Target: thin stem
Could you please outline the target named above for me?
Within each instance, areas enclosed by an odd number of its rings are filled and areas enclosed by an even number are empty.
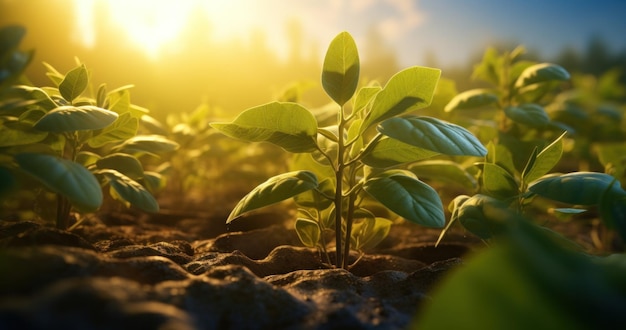
[[[349,257],[350,249],[351,235],[353,220],[354,209],[356,197],[357,195],[356,191],[352,191],[349,195],[348,208],[346,218],[346,230],[344,254],[343,264],[342,267],[347,269],[347,265]],[[354,184],[355,173],[354,169],[350,175],[350,185],[353,186]]]
[[[336,267],[343,267],[342,252],[342,237],[341,233],[342,231],[343,195],[343,172],[345,167],[344,160],[344,152],[345,148],[344,143],[344,135],[343,133],[346,122],[344,119],[344,106],[341,106],[339,117],[338,130],[338,144],[337,161],[335,169],[336,186],[334,202],[335,208],[335,216],[336,262]],[[349,240],[344,243],[349,245]]]

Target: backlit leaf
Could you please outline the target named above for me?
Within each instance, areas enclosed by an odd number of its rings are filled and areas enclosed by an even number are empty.
[[[371,102],[382,89],[380,86],[367,86],[359,89],[356,96],[354,103],[354,111],[361,111],[365,109],[367,105]]]
[[[275,102],[251,108],[242,112],[232,123],[211,123],[211,126],[226,135],[235,138],[250,142],[260,142],[264,141],[273,143],[283,148],[288,151],[296,153],[303,152],[310,152],[316,150],[317,122],[312,113],[300,105],[295,103],[284,103]]]
[[[471,191],[477,188],[478,185],[476,179],[465,170],[462,166],[455,162],[447,160],[426,160],[410,165],[409,170],[414,173],[420,178],[426,178],[448,184],[459,185],[464,188]]]
[[[433,227],[443,227],[445,224],[445,217],[442,203],[436,191],[431,187],[417,179],[410,176],[405,175],[398,171],[386,171],[377,176],[367,180],[363,187],[366,192],[390,210],[410,221],[424,226]]]
[[[342,32],[333,39],[329,47],[324,60],[322,76],[322,85],[327,94],[338,104],[342,106],[352,97],[357,87],[359,76],[359,58],[356,45],[351,35],[347,32]]]
[[[110,186],[115,192],[114,197],[120,197],[124,201],[135,207],[147,212],[159,212],[159,206],[156,200],[142,185],[121,173],[115,170],[108,169],[106,170],[99,170],[97,173],[104,175],[109,181]]]
[[[473,89],[458,94],[451,100],[447,104],[444,109],[445,112],[450,112],[454,110],[470,109],[482,107],[489,105],[495,104],[498,100],[498,96],[489,90],[483,89]]]
[[[136,157],[127,154],[121,153],[115,153],[102,157],[95,162],[99,169],[112,169],[117,171],[125,175],[134,180],[142,178],[144,173],[142,165]]]
[[[451,155],[486,156],[487,150],[475,136],[463,127],[434,118],[430,117],[414,117],[398,117],[385,120],[378,127],[379,132],[390,137],[411,145],[444,154]]]
[[[0,147],[5,147],[23,145],[34,143],[44,140],[48,136],[47,132],[38,131],[28,127],[24,127],[18,123],[13,124],[5,123],[0,125]]]
[[[99,131],[99,133],[90,138],[87,142],[91,148],[98,148],[110,143],[122,141],[129,139],[135,136],[139,126],[137,118],[133,117],[130,113],[126,112],[121,114],[112,124]]]
[[[244,213],[282,201],[295,196],[303,192],[316,188],[318,185],[317,177],[311,171],[293,171],[275,176],[260,184],[240,200],[230,214],[226,222],[229,223]]]
[[[321,236],[321,232],[319,226],[315,221],[307,219],[301,218],[297,218],[295,224],[295,229],[298,236],[301,242],[307,247],[311,248],[316,247],[319,241]]]
[[[88,73],[84,63],[68,72],[60,83],[59,86],[59,91],[65,100],[71,102],[83,93],[86,88],[88,84]]]
[[[361,160],[366,165],[377,168],[385,168],[401,164],[409,163],[433,157],[440,154],[433,151],[413,146],[397,140],[386,137],[383,137],[368,149]]]
[[[116,151],[128,153],[145,153],[156,154],[174,151],[178,149],[179,145],[174,141],[172,141],[161,135],[138,135],[127,140],[113,149]]]
[[[547,174],[553,167],[557,165],[561,158],[563,151],[563,139],[566,133],[564,133],[549,145],[544,148],[537,156],[531,168],[523,174],[523,178],[526,183],[529,183]]]
[[[110,125],[117,119],[118,115],[111,111],[93,106],[84,105],[86,106],[61,106],[52,110],[42,117],[34,126],[35,128],[43,131],[59,133],[76,131],[101,129]]]
[[[518,88],[532,84],[555,80],[568,80],[570,77],[570,75],[565,69],[558,65],[549,63],[542,63],[533,65],[525,69],[515,82],[515,87]]]
[[[83,166],[72,161],[45,154],[24,153],[14,156],[21,169],[28,173],[37,179],[53,192],[63,195],[78,209],[83,211],[90,212],[97,210],[102,203],[103,197],[100,185],[94,175]]]
[[[509,198],[519,194],[519,187],[513,176],[503,168],[495,164],[489,163],[483,163],[482,183],[482,187],[485,193],[498,198]]]
[[[401,71],[392,76],[384,88],[378,93],[373,101],[371,109],[364,121],[360,131],[363,132],[368,128],[386,119],[405,113],[423,108],[430,104],[442,70],[423,67],[412,67]]]

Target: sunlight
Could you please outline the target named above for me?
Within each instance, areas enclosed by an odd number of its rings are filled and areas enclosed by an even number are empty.
[[[209,20],[210,31],[193,31],[200,35],[204,33],[220,39],[231,38],[249,31],[253,25],[254,3],[248,0],[230,1],[210,1],[192,0],[184,1],[162,0],[74,0],[74,7],[76,11],[76,23],[78,27],[80,43],[88,47],[93,47],[98,37],[94,31],[96,8],[102,9],[99,19],[105,19],[114,26],[124,31],[130,43],[143,50],[150,59],[157,59],[160,53],[166,45],[180,37],[183,31],[187,26],[189,18],[198,10]],[[103,5],[97,8],[96,4]]]

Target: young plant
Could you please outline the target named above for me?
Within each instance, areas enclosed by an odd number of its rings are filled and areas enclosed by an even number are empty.
[[[349,33],[343,32],[336,36],[330,44],[324,60],[322,75],[322,87],[336,105],[324,109],[334,109],[335,124],[319,128],[316,116],[302,105],[288,102],[273,102],[245,110],[231,122],[211,123],[212,127],[229,136],[251,142],[271,142],[296,155],[293,165],[299,169],[272,177],[252,190],[236,206],[227,219],[228,223],[253,210],[294,197],[301,208],[300,216],[294,225],[304,245],[326,249],[325,233],[334,230],[335,267],[348,268],[348,258],[352,247],[361,250],[375,245],[387,235],[391,221],[376,211],[381,205],[405,219],[424,226],[441,227],[445,224],[444,210],[437,192],[410,172],[397,167],[440,154],[482,156],[486,155],[486,149],[471,133],[462,127],[433,118],[416,116],[409,113],[430,105],[441,70],[416,66],[400,71],[389,80],[385,86],[365,86],[358,90],[360,63],[356,44]]]
[[[102,187],[109,185],[109,193],[114,199],[150,212],[158,212],[158,203],[150,192],[162,185],[161,174],[145,170],[138,158],[143,155],[154,155],[176,149],[177,144],[160,136],[136,136],[139,120],[148,110],[130,104],[129,85],[107,93],[105,84],[99,87],[96,99],[83,96],[89,85],[89,72],[84,64],[78,62],[76,67],[64,75],[49,65],[47,74],[55,86],[41,88],[23,85],[17,85],[12,88],[13,101],[1,115],[3,135],[1,143],[3,155],[11,157],[13,161],[12,167],[33,177],[57,195],[56,226],[63,229],[68,228],[72,208],[82,213],[97,211],[103,201]]]

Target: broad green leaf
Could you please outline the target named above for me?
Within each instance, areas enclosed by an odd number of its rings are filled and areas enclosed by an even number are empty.
[[[96,164],[99,169],[112,169],[117,171],[134,180],[142,179],[144,173],[143,166],[136,157],[127,154],[121,153],[114,153],[109,155],[108,155],[101,158],[96,161]]]
[[[113,149],[116,151],[127,153],[145,153],[156,154],[174,151],[178,149],[179,147],[178,143],[172,141],[161,135],[138,135],[127,140]]]
[[[401,117],[391,118],[384,121],[378,126],[378,131],[385,135],[411,145],[444,154],[451,155],[485,156],[487,151],[480,141],[470,132],[463,127],[434,118],[430,117]]]
[[[52,110],[58,106],[52,99],[43,89],[36,87],[24,85],[13,86],[14,89],[22,91],[27,93],[29,99],[36,100],[38,104],[46,110]]]
[[[68,72],[60,83],[59,86],[59,91],[65,100],[71,102],[83,93],[86,88],[88,84],[88,72],[84,64],[83,64]]]
[[[511,119],[516,122],[533,127],[543,127],[549,123],[550,119],[547,113],[543,107],[539,105],[535,104],[523,104],[519,106],[514,106],[508,107],[504,109],[504,113]]]
[[[93,106],[84,105],[86,106],[61,106],[52,110],[42,117],[34,126],[37,129],[48,132],[60,133],[87,130],[92,130],[101,129],[110,125],[118,118],[117,114],[111,111]]]
[[[342,106],[353,96],[358,84],[360,66],[358,53],[356,45],[351,35],[347,32],[342,32],[333,39],[327,51],[323,65],[322,80],[323,87],[327,94],[338,104]]]
[[[367,106],[376,96],[383,88],[379,86],[367,86],[359,89],[355,99],[353,108],[355,112],[359,112],[364,110]]]
[[[295,196],[294,197],[295,202],[299,205],[304,207],[308,207],[315,208],[319,210],[323,210],[329,207],[335,200],[326,197],[334,196],[335,190],[334,180],[329,179],[331,178],[326,178],[319,182],[318,188],[306,191]]]
[[[448,184],[459,185],[464,188],[471,191],[475,190],[478,186],[476,179],[471,175],[459,164],[448,160],[426,160],[410,165],[408,169],[420,178],[426,178]]]
[[[570,79],[570,75],[565,69],[558,65],[549,63],[541,63],[539,64],[533,65],[525,69],[515,82],[515,87],[518,88],[532,84],[555,80],[560,80],[562,81]]]
[[[0,147],[6,147],[31,144],[39,142],[45,139],[48,135],[48,133],[34,130],[28,127],[24,127],[18,123],[13,124],[5,123],[0,125]]]
[[[14,156],[20,168],[37,179],[53,192],[63,195],[79,210],[87,212],[92,212],[98,209],[102,203],[103,197],[100,185],[98,181],[91,172],[81,165],[72,161],[45,154],[23,153]]]
[[[371,109],[364,120],[363,124],[360,131],[362,133],[368,128],[386,119],[394,117],[398,115],[423,108],[430,105],[442,70],[423,67],[412,67],[401,71],[392,76],[384,88],[378,93],[373,101]]]
[[[383,138],[375,142],[374,144],[367,148],[361,160],[366,165],[376,168],[385,168],[393,166],[417,161],[433,157],[440,154],[433,151],[413,146],[397,140],[386,137]]]
[[[536,181],[529,186],[529,190],[534,193],[543,197],[565,203],[576,205],[595,205],[599,203],[601,196],[607,196],[612,199],[626,197],[626,192],[621,188],[619,184],[614,184],[614,177],[608,174],[592,172],[575,172],[567,174],[546,176]]]
[[[483,107],[494,104],[498,101],[498,96],[489,90],[483,89],[473,89],[458,94],[451,100],[447,104],[444,109],[445,112],[450,112],[454,110],[471,109],[476,108]]]
[[[317,246],[321,236],[321,232],[317,222],[309,219],[297,218],[295,224],[295,229],[298,236],[301,242],[307,247],[313,248]]]
[[[279,146],[288,151],[296,153],[313,151],[317,149],[316,139],[317,137],[317,122],[312,113],[300,105],[295,103],[284,103],[275,102],[251,108],[242,112],[232,123],[211,123],[210,125],[222,133],[228,136],[250,142],[259,142],[263,141],[270,142]]]
[[[347,142],[350,146],[349,156],[355,159],[364,146],[364,140],[363,136],[358,133],[362,124],[362,119],[355,119],[350,125],[348,129],[347,138]]]
[[[425,226],[438,228],[445,226],[445,217],[442,203],[436,191],[431,187],[415,178],[405,175],[397,171],[387,171],[366,181],[363,188],[370,195],[386,207],[397,214],[410,221]]]
[[[459,199],[450,221],[453,222],[458,221],[462,224],[464,228],[482,239],[488,239],[500,231],[500,226],[503,221],[497,212],[490,212],[489,209],[505,209],[506,207],[500,200],[486,195],[478,194],[467,198],[463,197]]]
[[[241,199],[232,211],[226,221],[227,225],[229,223],[244,213],[282,201],[295,196],[303,192],[316,188],[318,185],[317,177],[311,171],[296,171],[280,174],[269,179],[256,187],[249,193]]]
[[[87,168],[91,167],[90,166],[95,164],[97,160],[101,158],[98,154],[88,151],[80,151],[76,156],[75,162],[80,164]]]
[[[120,90],[116,90],[108,93],[108,97],[109,109],[121,115],[122,114],[131,111],[130,91],[127,89],[122,89]]]
[[[107,89],[106,84],[102,83],[99,87],[97,93],[96,102],[96,106],[104,108],[108,108],[107,99]]]
[[[482,163],[483,167],[482,180],[482,188],[485,194],[499,198],[508,198],[516,196],[519,194],[519,187],[513,176],[503,168],[498,165],[490,163]]]
[[[530,183],[547,174],[553,167],[557,165],[561,158],[563,151],[563,139],[566,133],[564,133],[543,149],[537,156],[531,168],[523,174],[523,179],[525,183]]]
[[[156,200],[142,185],[121,173],[115,170],[109,169],[105,170],[99,170],[97,173],[104,175],[108,180],[111,188],[116,193],[111,196],[120,198],[125,202],[146,212],[159,212],[159,206]]]
[[[126,112],[121,114],[112,124],[106,127],[87,141],[90,147],[95,148],[99,148],[109,143],[122,141],[130,139],[136,135],[139,126],[137,118],[133,117],[130,113]]]

